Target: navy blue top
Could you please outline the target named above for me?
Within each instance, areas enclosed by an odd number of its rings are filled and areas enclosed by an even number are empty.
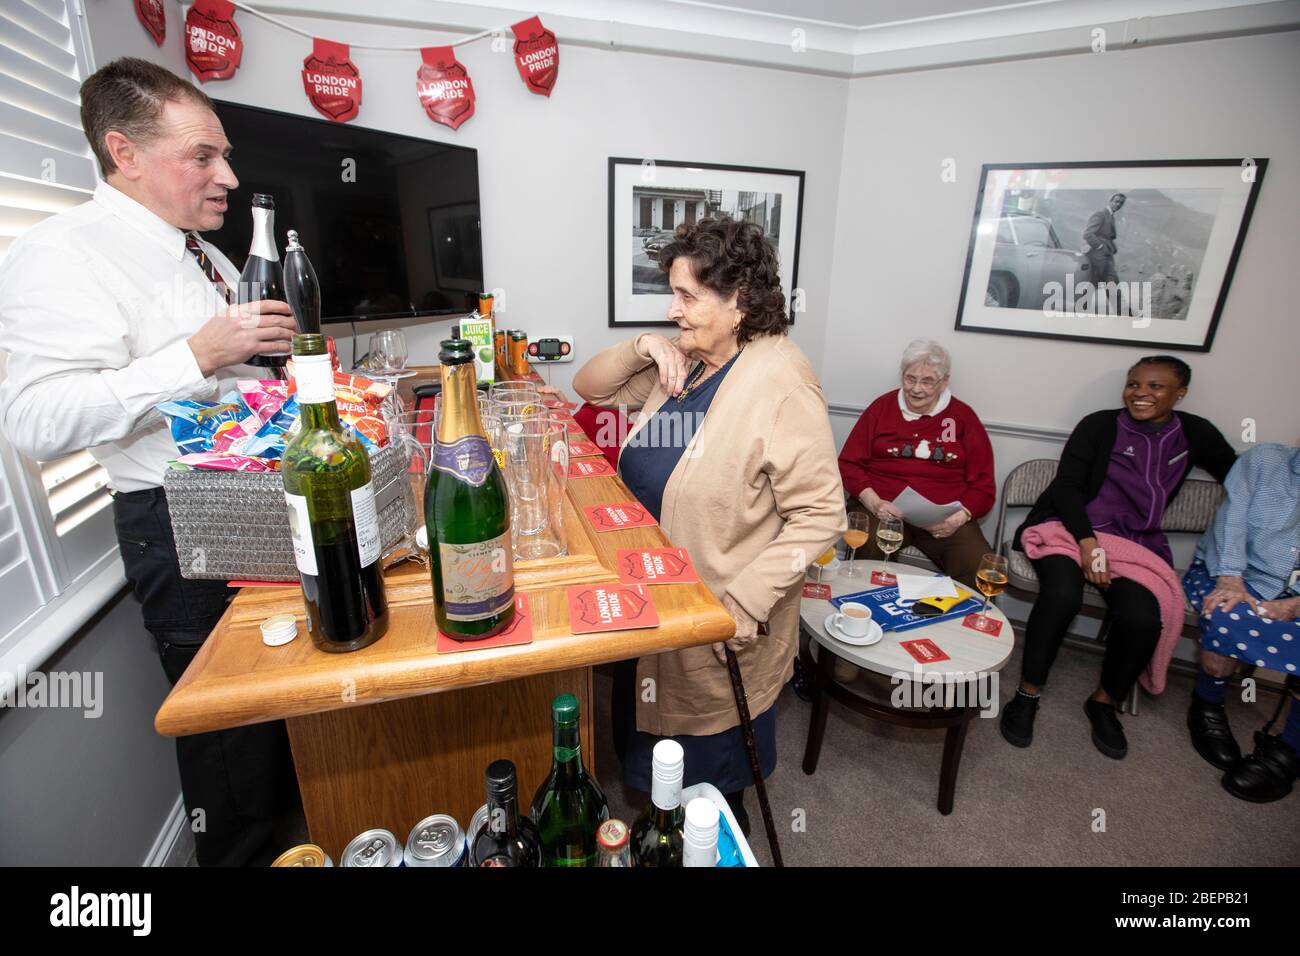
[[[692,390],[681,401],[671,396],[654,414],[649,422],[628,440],[620,455],[618,469],[623,480],[635,497],[659,521],[661,514],[663,493],[668,479],[694,434],[699,428],[721,382],[735,362],[739,352],[714,374]],[[688,382],[705,373],[698,364]]]

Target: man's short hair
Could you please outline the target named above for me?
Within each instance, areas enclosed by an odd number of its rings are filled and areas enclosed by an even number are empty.
[[[102,175],[106,176],[117,169],[104,143],[106,134],[116,130],[139,144],[158,138],[160,118],[166,102],[187,99],[216,111],[211,98],[187,81],[162,67],[141,58],[124,57],[111,62],[88,77],[81,87],[81,119],[84,132],[98,161]]]
[[[1116,198],[1118,198],[1125,202],[1126,202],[1127,198],[1125,194],[1121,193],[1116,193],[1111,195],[1108,201],[1112,201]]]

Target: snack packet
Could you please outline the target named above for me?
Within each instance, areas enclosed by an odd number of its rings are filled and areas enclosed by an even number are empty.
[[[279,461],[233,454],[207,453],[192,453],[180,457],[175,463],[195,469],[204,470],[247,472],[279,472]]]
[[[216,402],[185,400],[162,403],[156,406],[160,412],[169,417],[172,436],[182,454],[213,451],[215,443],[220,442],[223,450],[235,439],[253,435],[261,425],[260,419],[249,410],[237,392],[232,391]]]
[[[291,382],[278,380],[238,380],[236,384],[242,398],[252,412],[258,416],[260,421],[265,423],[277,412],[289,397],[291,392]]]
[[[382,414],[383,403],[392,391],[392,386],[363,377],[337,371],[334,374],[336,404],[342,423],[353,431],[368,450],[385,447],[388,443],[387,426]]]
[[[297,397],[289,398],[258,430],[252,437],[239,448],[238,453],[245,456],[279,460],[287,443],[289,433],[296,427],[301,417]]]

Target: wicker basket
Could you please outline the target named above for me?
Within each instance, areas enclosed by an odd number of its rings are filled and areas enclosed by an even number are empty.
[[[298,581],[282,478],[279,473],[245,473],[204,470],[184,471],[168,470],[163,478],[182,575],[188,579]],[[408,462],[395,448],[387,447],[372,454],[371,463],[384,552],[402,540],[413,523],[412,504],[402,490],[409,485],[406,472]]]

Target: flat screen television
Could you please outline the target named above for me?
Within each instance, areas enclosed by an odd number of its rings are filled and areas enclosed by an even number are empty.
[[[216,110],[234,150],[230,159],[240,186],[231,194],[223,228],[206,234],[241,270],[252,240],[251,197],[256,192],[274,196],[277,250],[283,258],[287,230],[295,229],[317,273],[321,287],[323,323],[462,314],[475,307],[483,284],[477,150],[354,126],[218,101]]]

